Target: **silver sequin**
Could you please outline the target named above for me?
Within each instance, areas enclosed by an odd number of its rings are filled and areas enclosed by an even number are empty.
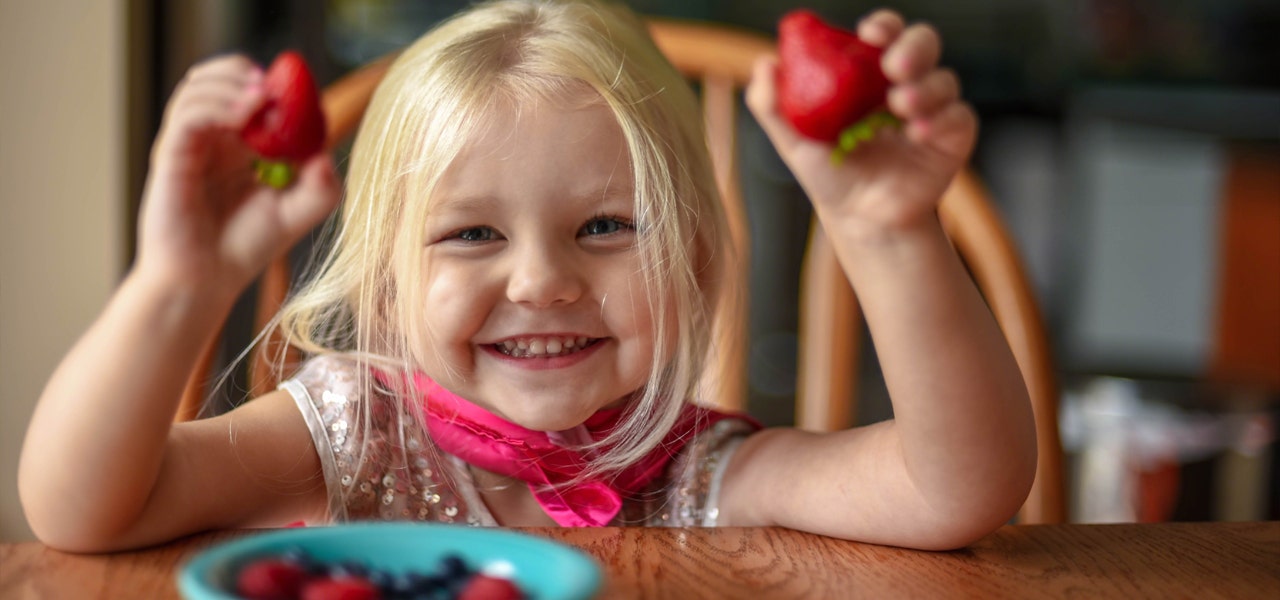
[[[307,421],[322,428],[312,434],[328,442],[321,446],[321,456],[332,487],[337,487],[339,504],[330,507],[339,520],[386,519],[413,519],[425,521],[463,522],[473,525],[493,525],[482,515],[472,514],[454,486],[451,463],[425,438],[420,428],[399,431],[402,415],[410,422],[418,417],[399,402],[365,386],[373,382],[367,367],[348,355],[326,355],[309,360],[290,383],[289,389],[304,405],[309,401],[319,418]],[[707,496],[727,442],[753,430],[741,420],[723,420],[691,441],[667,470],[666,476],[633,498],[628,498],[614,524],[673,526],[694,526],[719,517],[718,507],[706,505]],[[392,411],[369,410],[383,406],[395,407]],[[359,484],[353,493],[347,493],[352,484]],[[306,389],[306,396],[299,396],[296,390]],[[460,485],[475,485],[466,479]]]

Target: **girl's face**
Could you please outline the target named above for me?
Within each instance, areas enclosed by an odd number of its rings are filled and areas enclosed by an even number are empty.
[[[626,397],[646,383],[652,363],[654,312],[644,290],[635,223],[632,173],[623,136],[614,116],[601,103],[578,105],[543,103],[495,110],[485,133],[472,141],[442,178],[427,219],[424,269],[425,303],[420,309],[432,342],[427,374],[446,388],[518,424],[537,430],[564,430],[580,424],[599,409]]]

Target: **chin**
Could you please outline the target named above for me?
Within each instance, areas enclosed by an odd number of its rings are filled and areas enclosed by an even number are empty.
[[[587,417],[577,418],[562,414],[547,414],[543,412],[535,412],[531,414],[514,414],[508,417],[510,421],[531,430],[547,432],[560,431],[571,429],[585,422]]]
[[[579,388],[575,393],[565,389],[551,390],[525,390],[521,392],[508,391],[492,392],[487,396],[506,399],[519,398],[518,402],[490,402],[485,404],[489,409],[510,422],[531,430],[548,432],[568,430],[583,424],[599,410],[624,404],[633,397],[634,392],[615,397],[613,390],[594,390],[586,391]]]
[[[552,402],[542,402],[535,397],[528,397],[522,405],[506,407],[494,407],[501,411],[501,415],[509,421],[531,430],[540,431],[561,431],[573,428],[585,422],[595,411],[582,406],[566,406],[562,403]]]

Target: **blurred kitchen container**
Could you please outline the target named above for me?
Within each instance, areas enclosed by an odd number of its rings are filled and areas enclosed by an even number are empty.
[[[1068,385],[1061,406],[1060,422],[1063,444],[1070,463],[1071,521],[1083,523],[1177,521],[1246,521],[1275,519],[1278,515],[1274,455],[1277,398],[1264,392],[1189,382],[1093,377]]]

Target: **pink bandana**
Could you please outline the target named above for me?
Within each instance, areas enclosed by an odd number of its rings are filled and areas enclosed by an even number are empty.
[[[604,526],[609,524],[622,508],[622,495],[637,493],[662,473],[664,468],[695,435],[730,415],[689,404],[685,405],[675,425],[661,444],[637,462],[616,475],[611,481],[589,480],[569,486],[562,485],[578,477],[588,464],[588,457],[572,446],[599,440],[616,427],[623,415],[623,409],[602,409],[577,428],[562,432],[533,431],[505,420],[447,390],[421,373],[415,373],[412,382],[424,402],[427,429],[433,442],[443,450],[476,467],[527,482],[530,490],[547,515],[562,526]]]

